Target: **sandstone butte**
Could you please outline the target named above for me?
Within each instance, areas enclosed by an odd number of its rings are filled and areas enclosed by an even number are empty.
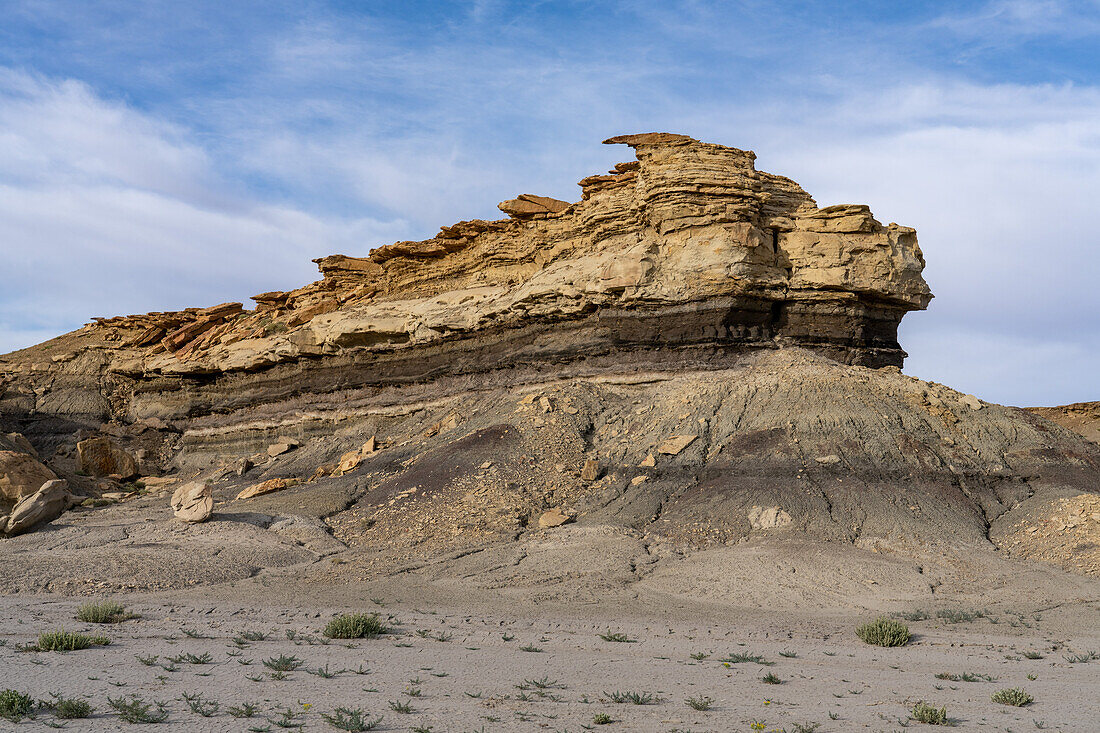
[[[665,132],[607,139],[633,148],[637,159],[583,179],[577,203],[526,194],[498,205],[508,218],[446,225],[433,239],[380,246],[364,257],[334,255],[316,260],[322,279],[292,291],[259,293],[250,311],[238,303],[93,320],[85,328],[0,359],[0,427],[11,434],[0,446],[14,456],[29,439],[49,468],[37,471],[20,457],[20,475],[63,478],[83,497],[115,493],[132,469],[163,482],[210,481],[215,516],[226,503],[273,516],[304,516],[321,545],[368,548],[397,563],[437,548],[519,542],[529,532],[547,532],[578,541],[634,542],[632,533],[693,547],[779,532],[907,552],[966,552],[996,546],[1021,555],[1015,532],[1063,497],[1100,483],[1100,446],[1044,418],[903,375],[897,327],[906,312],[925,309],[932,299],[914,229],[877,222],[866,205],[821,207],[793,180],[756,170],[754,153]],[[88,478],[76,462],[103,438],[97,448],[113,465]],[[37,491],[0,484],[11,498]]]

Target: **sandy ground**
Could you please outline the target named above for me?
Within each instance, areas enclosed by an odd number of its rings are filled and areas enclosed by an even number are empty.
[[[1070,602],[1046,609],[997,607],[965,622],[934,618],[909,622],[915,636],[909,647],[885,649],[862,644],[852,630],[868,613],[794,614],[773,609],[742,610],[699,606],[666,613],[658,605],[610,604],[573,609],[504,599],[457,609],[435,603],[432,589],[394,581],[345,587],[339,607],[303,603],[309,595],[289,581],[276,588],[252,580],[236,586],[154,595],[114,596],[141,617],[117,624],[93,625],[73,620],[81,599],[46,596],[10,596],[0,599],[0,665],[9,686],[43,698],[54,692],[87,698],[97,709],[92,719],[63,721],[69,730],[131,730],[111,709],[107,699],[130,695],[165,703],[170,715],[158,728],[188,731],[279,731],[287,724],[317,731],[336,730],[321,716],[339,707],[358,708],[382,720],[376,730],[403,731],[789,731],[892,731],[922,726],[906,718],[919,699],[944,707],[957,730],[1010,731],[1100,731],[1100,660],[1071,664],[1066,656],[1100,648],[1100,604]],[[319,634],[329,617],[346,610],[367,610],[393,616],[394,632],[373,640],[326,640]],[[62,629],[108,634],[111,644],[68,653],[23,651],[43,630]],[[1024,687],[1036,700],[1024,709],[994,704],[989,695],[1008,687]],[[279,681],[263,663],[284,654],[296,657],[302,666]],[[46,712],[9,728],[30,730],[58,723]],[[613,703],[614,692],[652,694],[651,704]],[[942,674],[986,674],[996,681],[965,682],[936,679]],[[737,653],[761,655],[768,664],[722,662]],[[229,708],[255,702],[254,718],[234,718]],[[686,699],[712,698],[710,710],[692,710]],[[171,657],[210,655],[207,663],[170,662]],[[623,633],[630,642],[606,641],[599,634]],[[262,642],[239,639],[242,632],[264,633]],[[299,598],[290,606],[276,603],[281,595]],[[600,713],[612,717],[612,724],[594,724]],[[761,677],[776,674],[781,684],[766,684]],[[190,696],[208,717],[192,709]]]

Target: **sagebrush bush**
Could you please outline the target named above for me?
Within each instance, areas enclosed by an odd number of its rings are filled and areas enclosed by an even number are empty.
[[[1008,688],[996,692],[991,696],[991,700],[996,703],[1019,707],[1025,706],[1033,702],[1034,698],[1024,690],[1019,688]]]
[[[77,612],[76,618],[82,622],[91,623],[118,623],[133,618],[132,614],[128,613],[122,604],[110,601],[101,601],[99,602],[89,602],[81,605]]]
[[[51,651],[66,652],[85,649],[94,646],[106,646],[111,642],[107,637],[100,635],[88,635],[75,632],[67,632],[63,630],[59,630],[41,633],[34,648],[38,651]]]
[[[937,708],[920,700],[911,710],[911,718],[921,723],[935,725],[949,725],[945,707]]]
[[[866,643],[886,647],[906,646],[910,639],[910,632],[906,625],[896,620],[885,617],[880,617],[875,620],[864,624],[855,629],[857,636]]]
[[[324,636],[331,638],[345,639],[372,638],[387,633],[389,629],[378,614],[342,614],[329,621],[323,631]]]

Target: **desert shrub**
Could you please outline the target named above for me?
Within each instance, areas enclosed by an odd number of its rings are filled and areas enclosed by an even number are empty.
[[[856,630],[857,635],[864,643],[885,647],[905,646],[910,641],[910,633],[908,628],[904,623],[885,617],[880,617],[875,620],[859,626]]]
[[[85,700],[80,698],[67,698],[57,693],[53,693],[51,700],[40,702],[41,706],[51,711],[58,719],[81,719],[89,717],[94,711],[93,706]]]
[[[0,692],[0,717],[16,723],[25,718],[33,715],[35,707],[35,701],[30,695],[10,689]]]
[[[911,710],[911,718],[921,723],[935,725],[949,725],[945,707],[937,708],[920,700]]]
[[[118,623],[134,617],[133,614],[128,613],[122,604],[110,601],[102,601],[100,602],[89,602],[81,605],[77,612],[76,618],[82,622],[91,623]]]
[[[1024,690],[1019,688],[1010,688],[997,691],[991,696],[991,700],[996,703],[1018,707],[1023,707],[1033,702],[1034,698]]]
[[[342,614],[329,621],[323,631],[324,637],[344,639],[371,638],[387,633],[389,629],[378,614]]]
[[[44,632],[40,634],[35,649],[39,651],[51,651],[66,652],[84,649],[94,646],[105,646],[111,642],[107,637],[100,635],[88,635],[75,632],[67,632],[63,630]]]

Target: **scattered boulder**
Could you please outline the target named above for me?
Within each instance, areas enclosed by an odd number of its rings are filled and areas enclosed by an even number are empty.
[[[171,505],[176,518],[189,523],[196,523],[205,521],[212,515],[213,505],[213,495],[212,488],[208,483],[190,482],[177,487],[171,499]]]
[[[247,499],[287,488],[298,484],[300,480],[292,478],[275,478],[250,486],[243,490],[237,495],[236,499],[240,500]]]
[[[540,529],[544,529],[556,527],[574,521],[576,515],[568,513],[559,508],[555,508],[543,513],[538,520],[538,525]]]
[[[0,450],[0,498],[12,502],[16,502],[38,491],[45,482],[59,478],[53,472],[29,453],[7,450]]]
[[[668,438],[657,447],[657,451],[662,454],[671,455],[677,455],[697,439],[697,435],[676,435]]]
[[[791,524],[793,520],[790,514],[778,506],[765,507],[753,506],[750,510],[748,516],[749,522],[753,529],[771,529],[785,526]]]
[[[600,471],[598,462],[594,459],[587,459],[582,469],[581,476],[582,480],[591,482],[599,478]]]
[[[14,507],[4,530],[8,535],[15,535],[28,531],[41,523],[53,520],[72,507],[80,503],[80,499],[69,492],[67,482],[61,478],[45,482],[35,493],[20,500]]]
[[[981,401],[973,395],[967,394],[960,398],[961,403],[973,410],[980,410],[982,407]]]
[[[245,457],[238,460],[234,467],[234,471],[237,476],[240,477],[247,473],[254,466],[253,461],[249,458]]]
[[[133,456],[113,443],[109,438],[100,436],[82,441],[77,444],[78,456],[78,469],[94,477],[117,476],[122,480],[133,479],[139,475],[137,462]]]
[[[639,467],[643,467],[652,468],[656,466],[656,460],[653,454],[648,454],[646,458],[640,463],[639,462]]]

